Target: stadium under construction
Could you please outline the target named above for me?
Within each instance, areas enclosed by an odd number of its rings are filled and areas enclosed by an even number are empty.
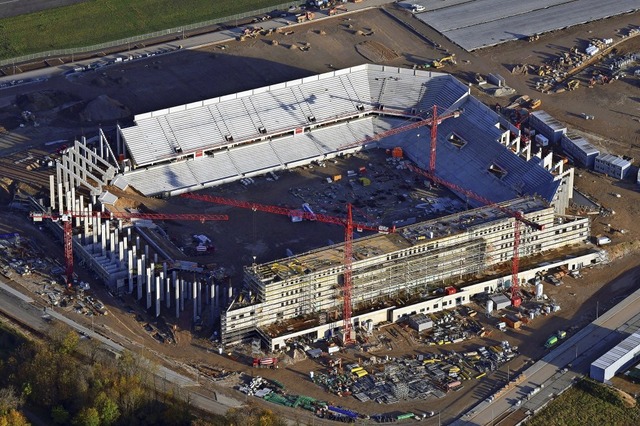
[[[512,211],[541,226],[537,231],[522,225],[518,247],[523,267],[518,278],[523,284],[541,271],[560,266],[573,270],[595,263],[601,254],[587,243],[590,233],[589,219],[565,215],[573,189],[573,169],[564,169],[565,161],[521,138],[520,129],[470,95],[469,88],[448,74],[374,65],[364,65],[135,116],[135,125],[119,129],[116,149],[120,171],[110,183],[123,189],[130,185],[144,195],[169,197],[280,170],[284,170],[373,147],[390,148],[401,147],[405,156],[422,169],[429,169],[428,140],[413,123],[427,119],[435,104],[442,116],[457,110],[456,118],[438,121],[435,178],[451,183],[453,191],[473,207],[469,210],[399,228],[391,233],[358,238],[353,241],[352,285],[353,327],[368,327],[415,313],[429,313],[468,303],[475,294],[508,289],[512,284],[508,266],[514,253],[515,217],[505,212]],[[231,345],[258,334],[270,350],[284,349],[292,338],[318,339],[337,334],[342,327],[344,244],[336,244],[282,260],[245,266],[243,291],[235,292],[220,314],[222,344]],[[154,290],[140,273],[135,284],[129,272],[129,291],[147,284],[147,306]],[[441,292],[444,286],[456,286],[456,293]],[[477,197],[467,198],[464,191],[472,191]],[[486,206],[483,198],[499,203]]]

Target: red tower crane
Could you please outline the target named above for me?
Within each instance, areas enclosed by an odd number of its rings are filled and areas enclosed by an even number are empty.
[[[85,218],[94,217],[99,217],[121,219],[131,219],[135,218],[139,219],[160,220],[180,220],[211,221],[228,220],[228,215],[196,214],[174,214],[152,213],[108,212],[90,211],[86,212],[80,211],[69,211],[64,213],[47,213],[33,212],[29,215],[35,222],[39,222],[45,219],[50,219],[54,221],[61,221],[63,224],[63,239],[65,255],[65,272],[67,280],[67,286],[71,287],[73,280],[73,251],[72,228],[72,219],[79,217]]]
[[[344,266],[343,279],[343,339],[346,344],[353,343],[351,318],[352,310],[351,294],[352,286],[352,264],[353,260],[352,253],[353,229],[375,231],[384,233],[393,232],[393,230],[386,227],[353,222],[351,204],[347,204],[347,217],[343,218],[297,210],[287,208],[231,199],[216,196],[188,193],[180,197],[219,204],[259,211],[290,216],[297,216],[309,220],[314,220],[326,223],[336,224],[344,226],[345,232]]]
[[[521,302],[518,274],[519,266],[520,223],[523,223],[532,229],[537,230],[542,230],[544,226],[525,218],[523,212],[514,210],[500,205],[471,191],[442,179],[428,171],[423,170],[418,167],[410,164],[408,168],[414,172],[422,175],[433,181],[454,191],[481,202],[483,205],[493,207],[498,209],[509,216],[514,218],[514,239],[513,244],[512,271],[511,301],[514,306],[519,306]]]
[[[437,127],[443,121],[450,118],[456,118],[460,116],[462,110],[458,109],[442,115],[438,115],[438,106],[433,104],[432,111],[432,116],[425,118],[419,117],[420,120],[379,133],[360,141],[342,146],[339,149],[344,149],[362,145],[406,131],[424,126],[431,126],[430,137],[430,154],[429,169],[433,172],[435,172],[436,165]]]
[[[531,228],[537,230],[543,229],[543,226],[536,223],[525,218],[523,213],[499,205],[471,191],[440,178],[435,174],[436,164],[437,126],[444,120],[452,117],[457,118],[462,111],[458,109],[450,113],[439,116],[437,114],[437,106],[433,105],[432,116],[428,118],[382,132],[354,143],[348,145],[348,147],[361,145],[426,125],[431,126],[430,143],[430,153],[429,170],[428,172],[410,164],[409,169],[424,176],[432,181],[480,202],[485,205],[495,207],[510,216],[516,219],[514,223],[514,236],[512,266],[512,276],[511,299],[513,305],[518,307],[521,302],[518,277],[519,263],[520,223],[524,223]],[[518,129],[521,122],[517,124]]]

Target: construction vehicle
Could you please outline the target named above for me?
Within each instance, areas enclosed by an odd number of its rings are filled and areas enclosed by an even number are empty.
[[[549,349],[558,343],[558,341],[564,339],[566,336],[566,332],[562,330],[558,330],[558,331],[549,337],[544,344],[545,348]]]
[[[535,98],[537,99],[532,99],[529,103],[528,107],[530,108],[528,109],[535,109],[541,106],[542,102],[541,99]]]
[[[571,91],[578,88],[580,84],[579,80],[571,79],[573,80],[568,81],[566,86],[568,91],[569,90]]]
[[[262,358],[253,358],[252,365],[252,367],[257,368],[270,368],[274,369],[278,368],[278,358],[272,357],[266,357]]]
[[[538,33],[531,35],[527,37],[528,42],[533,42],[539,40],[540,37]]]
[[[452,54],[452,55],[444,57],[439,60],[433,60],[431,64],[431,67],[438,69],[439,69],[443,68],[447,63],[453,64],[451,65],[456,65],[457,63],[455,59],[455,54]]]
[[[301,13],[296,15],[296,19],[298,23],[301,23],[313,20],[315,17],[315,13],[310,11],[305,11],[307,12]]]

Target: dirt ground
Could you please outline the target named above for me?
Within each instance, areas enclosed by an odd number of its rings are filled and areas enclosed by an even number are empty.
[[[111,129],[117,120],[126,125],[132,118],[122,115],[124,109],[133,114],[204,99],[373,61],[390,65],[412,67],[455,52],[459,65],[442,69],[470,83],[475,73],[500,73],[518,93],[542,99],[544,109],[573,128],[593,134],[595,144],[618,154],[640,158],[640,110],[639,78],[628,77],[612,84],[546,96],[534,90],[534,76],[510,75],[511,65],[523,63],[535,65],[576,45],[582,47],[590,37],[616,37],[617,31],[637,22],[640,14],[627,15],[548,34],[533,43],[518,41],[472,53],[464,52],[406,12],[390,5],[386,11],[373,10],[294,27],[293,34],[268,37],[187,51],[127,63],[75,76],[55,76],[46,82],[0,91],[0,124],[9,131],[0,134],[0,201],[7,202],[19,183],[30,183],[21,189],[34,192],[48,183],[48,170],[28,169],[30,164],[54,152],[57,146],[42,144],[84,135],[91,138],[99,124]],[[639,240],[637,219],[640,208],[640,195],[633,181],[619,181],[577,169],[575,187],[617,213],[608,217],[592,216],[593,233],[610,235],[612,263],[584,271],[582,279],[565,278],[563,287],[544,286],[546,293],[560,303],[562,310],[553,316],[538,319],[520,331],[495,332],[489,340],[468,342],[462,345],[483,345],[507,339],[524,353],[510,364],[512,372],[544,353],[542,343],[555,329],[580,327],[610,306],[640,285],[640,257],[632,242]],[[290,223],[287,218],[216,206],[152,199],[143,201],[152,210],[172,212],[224,212],[230,215],[229,223],[168,224],[169,233],[180,242],[194,232],[211,235],[218,249],[214,256],[198,258],[198,262],[226,267],[239,286],[242,268],[254,261],[263,262],[285,256],[286,249],[299,253],[343,238],[342,228],[316,223]],[[208,364],[218,368],[255,374],[245,363],[213,353],[209,340],[191,337],[188,311],[177,325],[177,345],[162,345],[142,329],[151,318],[131,300],[114,298],[100,288],[94,289],[113,314],[95,319],[95,326],[139,351],[158,355],[168,363],[182,365]],[[304,394],[370,413],[417,408],[421,410],[443,410],[442,420],[449,419],[492,392],[506,374],[505,369],[442,400],[385,406],[332,397],[307,381],[308,373],[321,367],[307,359],[290,368],[273,371],[261,370],[260,374],[281,380],[290,392]],[[290,191],[316,188],[323,176],[379,161],[374,153],[370,159],[360,156],[321,168],[284,173],[276,183],[260,179],[248,189],[239,184],[215,188],[215,194],[270,204],[294,206],[303,202]],[[0,215],[3,232],[15,229],[43,240],[48,250],[62,260],[62,248],[16,214]],[[19,127],[21,110],[33,111],[40,125]],[[506,104],[508,100],[492,98],[473,86],[472,92],[489,105]],[[100,115],[90,103],[102,96]],[[417,353],[428,349],[407,347],[402,351]],[[231,389],[219,383],[213,387],[224,393]],[[581,119],[582,112],[595,116],[595,121]],[[639,51],[635,41],[624,49]],[[17,97],[44,92],[46,96]],[[408,23],[414,29],[408,30],[400,21]],[[358,354],[349,353],[348,358],[357,359]],[[307,52],[297,48],[309,44]],[[340,215],[338,205],[333,214]]]

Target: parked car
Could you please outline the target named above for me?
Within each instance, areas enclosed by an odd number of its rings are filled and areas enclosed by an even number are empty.
[[[413,4],[411,7],[411,12],[415,14],[416,13],[420,13],[425,11],[427,9],[423,6],[418,4]]]

